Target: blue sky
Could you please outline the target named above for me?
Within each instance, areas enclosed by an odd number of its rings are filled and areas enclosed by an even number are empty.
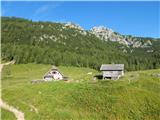
[[[65,22],[72,22],[78,24],[87,30],[93,28],[91,27],[102,25],[112,29],[113,30],[122,34],[138,36],[151,37],[160,38],[160,2],[141,2],[137,1],[131,2],[96,2],[56,2],[52,1],[48,2],[37,1],[19,2],[3,1],[1,5],[1,12],[2,16],[9,16],[20,17],[34,20],[35,21],[42,21]]]

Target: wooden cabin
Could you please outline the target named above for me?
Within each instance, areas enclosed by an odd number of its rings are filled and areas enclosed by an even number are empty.
[[[63,79],[63,75],[61,74],[57,68],[58,67],[52,66],[52,68],[44,75],[43,79],[46,81],[58,80],[62,80]]]
[[[116,80],[120,78],[120,77],[124,75],[124,64],[102,64],[100,70],[101,71],[102,71],[103,80],[104,79],[109,79]]]

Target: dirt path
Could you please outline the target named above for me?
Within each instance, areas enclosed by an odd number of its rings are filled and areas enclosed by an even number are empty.
[[[0,107],[9,111],[13,113],[14,113],[14,114],[17,119],[18,120],[25,120],[24,117],[24,113],[18,110],[12,106],[9,105],[1,99],[0,100]],[[7,63],[1,64],[0,65],[0,75],[2,71],[4,65],[14,64],[14,61],[12,61]]]
[[[24,113],[18,110],[12,106],[10,106],[6,103],[4,101],[0,100],[0,107],[9,111],[13,113],[14,113],[14,114],[17,119],[18,120],[25,120],[24,117]]]

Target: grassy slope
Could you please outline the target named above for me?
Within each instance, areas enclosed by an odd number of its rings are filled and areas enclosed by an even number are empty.
[[[4,109],[1,109],[1,116],[2,120],[16,120],[16,119],[13,113],[10,112]]]
[[[115,120],[113,119],[128,120],[132,119],[135,120],[142,120],[140,119],[153,120],[160,119],[160,97],[159,93],[160,89],[160,79],[153,76],[150,74],[156,73],[160,73],[160,69],[158,70],[154,70],[134,72],[126,73],[124,78],[121,79],[121,81],[103,81],[91,82],[93,76],[86,73],[90,72],[97,73],[97,71],[87,68],[65,67],[59,67],[62,72],[67,76],[69,76],[71,80],[76,82],[66,83],[62,81],[58,82],[51,82],[36,84],[31,84],[30,81],[34,79],[38,79],[42,78],[43,74],[50,68],[50,65],[44,65],[28,64],[24,65],[19,65],[5,66],[3,70],[2,77],[2,98],[10,104],[18,108],[25,113],[26,120],[36,119],[41,120],[47,120],[45,119],[54,120],[72,119],[75,120],[91,120],[104,119]],[[33,106],[37,108],[38,112],[33,108]]]

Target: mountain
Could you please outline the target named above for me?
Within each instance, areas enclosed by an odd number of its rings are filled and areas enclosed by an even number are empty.
[[[123,44],[129,47],[132,46],[133,48],[142,47],[150,47],[152,44],[152,42],[150,41],[154,40],[156,40],[151,38],[147,40],[145,40],[138,38],[130,36],[124,35],[118,34],[120,33],[114,32],[114,31],[103,26],[97,26],[99,27],[94,27],[91,29],[91,33],[95,34],[96,36],[97,37],[101,39],[102,40],[116,42],[120,42],[118,43]]]
[[[13,18],[6,17],[2,17],[2,26],[1,24],[2,32],[2,36],[1,40],[2,44],[2,60],[10,60],[15,59],[17,63],[41,63],[59,65],[89,67],[99,69],[100,65],[104,63],[124,63],[126,70],[132,70],[147,69],[160,68],[160,39],[137,37],[129,36],[120,34],[102,26],[94,27],[90,30],[86,30],[76,24],[72,23],[65,23],[43,22],[34,22],[30,20],[19,18],[11,17]]]

